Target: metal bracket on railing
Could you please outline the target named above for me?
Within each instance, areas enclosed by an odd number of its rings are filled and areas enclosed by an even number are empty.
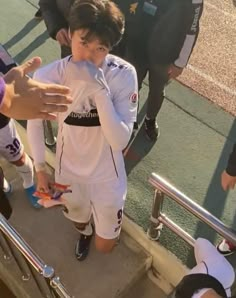
[[[57,276],[53,277],[50,281],[50,284],[51,286],[56,292],[59,296],[59,297],[68,298],[74,298],[74,297],[69,295],[67,291],[63,285],[60,281],[60,278]]]
[[[217,218],[201,206],[192,200],[184,194],[177,189],[167,181],[160,176],[154,173],[153,172],[149,180],[150,184],[155,187],[155,193],[154,200],[152,208],[152,213],[150,225],[148,232],[151,239],[155,240],[159,238],[160,232],[159,225],[163,224],[174,232],[184,240],[191,245],[194,245],[195,239],[185,231],[167,217],[165,214],[161,213],[161,207],[163,202],[164,194],[181,206],[187,211],[206,224],[213,229],[224,238],[231,242],[232,244],[236,245],[236,232],[231,229],[224,224]]]
[[[148,229],[147,234],[149,238],[150,239],[154,241],[159,239],[161,233],[162,227],[163,226],[159,219],[159,218],[161,212],[164,196],[162,192],[158,190],[155,190],[155,194],[153,199],[152,212],[150,220],[150,225]]]
[[[50,146],[54,146],[56,143],[56,137],[54,135],[52,126],[51,122],[47,120],[48,121],[43,121],[44,129],[45,141],[46,145]]]
[[[64,298],[73,298],[68,293],[60,281],[58,277],[55,276],[55,272],[52,267],[45,264],[44,262],[32,249],[18,233],[8,222],[0,212],[0,229],[3,233],[8,242],[11,241],[14,245],[25,258],[34,269],[41,275],[42,275],[47,283],[51,288],[50,290],[59,297]],[[13,253],[13,249],[11,252],[18,265],[22,272],[26,273],[25,272],[19,261]]]

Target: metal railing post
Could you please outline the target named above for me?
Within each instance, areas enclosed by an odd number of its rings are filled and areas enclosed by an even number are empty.
[[[163,194],[167,196],[185,209],[196,217],[201,221],[206,224],[214,230],[224,238],[229,241],[236,246],[236,231],[230,228],[223,223],[217,218],[201,206],[192,200],[183,193],[176,188],[163,178],[155,173],[152,173],[148,181],[155,187],[155,194],[157,190]],[[160,213],[153,216],[153,210],[152,215],[153,220],[151,231],[152,233],[153,227],[155,230],[155,220],[157,227],[161,222],[167,226],[175,232],[186,241],[193,246],[195,240],[191,236],[186,233],[182,233],[181,229],[166,216]],[[156,208],[159,209],[158,205]],[[155,212],[159,213],[157,210]]]
[[[52,125],[50,121],[46,120],[47,121],[43,121],[44,126],[44,130],[45,140],[46,145],[50,146],[54,146],[56,143],[56,137],[54,135]]]
[[[159,239],[162,228],[162,224],[159,219],[161,212],[164,196],[163,192],[160,191],[156,189],[155,192],[153,200],[151,217],[150,218],[150,224],[147,233],[148,237],[152,240],[157,240]]]
[[[6,243],[4,235],[1,231],[0,233],[0,247],[3,252],[3,256],[6,261],[10,261],[12,257],[10,253],[9,249]],[[4,240],[4,244],[3,242]]]
[[[30,280],[30,272],[27,272],[26,268],[25,268],[21,262],[20,257],[19,259],[19,255],[18,257],[17,254],[14,250],[12,246],[10,241],[5,234],[3,234],[3,238],[4,238],[6,242],[10,253],[13,257],[21,273],[21,276],[23,281],[27,281]]]
[[[68,294],[68,293],[62,283],[60,282],[59,277],[55,276],[54,269],[50,266],[46,265],[40,258],[25,241],[11,225],[7,221],[4,216],[0,212],[0,229],[5,235],[14,245],[37,272],[41,274],[45,280],[50,286],[49,290],[57,296],[63,298],[71,298],[72,296]]]

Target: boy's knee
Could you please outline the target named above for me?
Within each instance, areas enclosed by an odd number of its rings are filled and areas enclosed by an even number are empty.
[[[112,252],[114,247],[115,247],[116,243],[116,239],[104,239],[96,235],[95,243],[96,249],[100,252],[107,254]]]

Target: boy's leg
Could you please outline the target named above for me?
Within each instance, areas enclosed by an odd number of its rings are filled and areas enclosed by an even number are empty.
[[[82,261],[86,259],[89,253],[90,245],[92,239],[93,233],[93,227],[90,221],[86,222],[88,223],[80,223],[76,222],[74,223],[76,228],[79,232],[80,233],[80,237],[76,244],[75,249],[75,253],[77,260]],[[91,213],[89,216],[91,217]]]
[[[88,188],[86,184],[80,184],[72,182],[68,179],[56,173],[55,176],[56,183],[70,185],[69,187],[72,191],[71,193],[67,193],[63,194],[63,198],[65,202],[64,211],[63,209],[64,216],[71,220],[74,223],[75,227],[80,234],[80,237],[76,244],[75,251],[76,258],[81,261],[85,259],[89,252],[89,248],[91,240],[93,233],[93,229],[90,220],[92,212],[91,208],[91,204],[87,194],[87,188]]]
[[[90,192],[92,204],[92,208],[96,231],[95,242],[96,247],[100,252],[107,253],[111,252],[117,242],[121,229],[122,220],[123,216],[123,210],[126,197],[127,190],[126,179],[124,178],[98,184],[94,184],[91,188]]]
[[[38,199],[32,196],[36,189],[35,188],[33,177],[34,178],[33,166],[32,162],[29,157],[24,151],[24,147],[16,130],[15,125],[12,119],[8,124],[0,130],[0,152],[3,157],[14,165],[17,171],[23,180],[23,186],[26,192],[27,196],[31,203],[36,209],[42,207],[37,202]]]

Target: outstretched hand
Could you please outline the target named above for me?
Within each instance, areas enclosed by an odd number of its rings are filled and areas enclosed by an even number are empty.
[[[55,84],[48,84],[37,82],[26,75],[36,70],[41,64],[41,60],[39,57],[35,57],[21,65],[12,69],[3,77],[6,84],[6,88],[0,112],[9,117],[16,119],[29,119],[40,118],[50,120],[56,119],[56,115],[52,113],[64,112],[68,109],[67,105],[71,103],[72,101],[69,95],[70,90],[66,87]]]

